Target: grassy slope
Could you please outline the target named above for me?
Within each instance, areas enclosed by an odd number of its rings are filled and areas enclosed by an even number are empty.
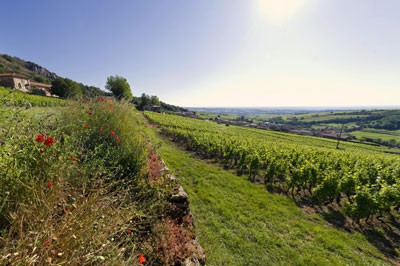
[[[36,107],[40,106],[42,107],[53,106],[60,106],[65,105],[65,100],[63,99],[37,95],[29,94],[16,90],[0,86],[0,108],[5,104],[15,106],[25,107],[28,102],[32,106]]]
[[[285,196],[268,193],[263,187],[249,182],[244,177],[239,177],[217,166],[198,159],[170,142],[159,137],[153,128],[148,130],[154,142],[161,142],[160,153],[173,173],[179,178],[180,182],[188,193],[191,201],[191,208],[195,217],[199,241],[207,253],[207,260],[209,265],[344,265],[380,265],[385,263],[380,258],[385,257],[359,233],[350,234],[333,228],[319,216],[306,214],[296,206],[294,202]]]
[[[147,142],[142,142],[142,133],[130,113],[132,109],[131,105],[114,102],[105,103],[91,102],[90,104],[68,103],[68,107],[36,107],[28,109],[16,107],[4,107],[0,105],[0,265],[138,265],[138,254],[143,253],[151,265],[166,265],[159,260],[162,251],[158,240],[164,231],[164,222],[159,218],[165,216],[163,212],[169,192],[160,183],[149,186],[147,182],[147,166],[143,164],[147,157]],[[38,133],[54,137],[54,143],[47,146],[42,142],[35,141]],[[138,156],[144,159],[140,174],[133,164]],[[104,128],[104,134],[99,132],[98,127]],[[121,137],[120,142],[113,136]],[[89,129],[82,126],[90,125]],[[113,165],[114,159],[118,164]]]
[[[400,142],[400,134],[398,129],[397,131],[383,130],[371,129],[365,128],[367,129],[362,129],[364,130],[350,132],[350,134],[355,136],[359,139],[360,138],[367,138],[376,139],[389,140],[394,139],[398,142]]]
[[[45,83],[50,83],[49,79],[42,76],[27,68],[26,65],[27,62],[19,58],[11,56],[11,61],[8,60],[4,57],[5,55],[0,54],[0,72],[14,72],[22,74],[27,76],[33,79],[36,78],[40,77]]]
[[[359,118],[368,117],[368,115],[327,115],[325,116],[318,116],[312,117],[314,116],[309,117],[305,117],[303,121],[302,119],[302,122],[322,122],[327,120],[342,119]]]

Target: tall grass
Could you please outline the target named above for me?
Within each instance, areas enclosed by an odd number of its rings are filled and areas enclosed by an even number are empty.
[[[59,115],[54,114],[44,115],[39,119],[33,115],[23,115],[24,112],[12,109],[0,124],[1,128],[0,135],[0,264],[40,265],[49,264],[83,265],[88,264],[121,265],[132,265],[138,262],[138,255],[143,253],[149,263],[158,262],[156,244],[159,237],[151,232],[164,211],[168,188],[166,183],[160,182],[150,185],[146,177],[146,161],[151,148],[142,134],[132,106],[127,103],[109,102],[100,98],[94,101],[68,102]]]

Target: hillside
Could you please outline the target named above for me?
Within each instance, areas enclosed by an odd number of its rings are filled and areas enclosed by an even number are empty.
[[[190,199],[199,241],[207,253],[207,265],[390,265],[393,261],[386,259],[379,247],[362,234],[355,232],[347,232],[331,225],[318,214],[310,214],[297,207],[295,203],[285,196],[268,192],[262,185],[254,184],[247,181],[246,177],[237,177],[234,172],[225,170],[220,166],[198,158],[193,154],[188,152],[181,146],[174,145],[169,139],[161,136],[157,128],[151,127],[150,132],[155,143],[159,142],[160,154],[188,193]],[[369,236],[373,239],[372,232]]]
[[[0,265],[180,265],[202,261],[203,266],[205,258],[197,242],[186,194],[170,174],[143,132],[141,118],[130,103],[104,99],[100,97],[87,100],[73,101],[27,94],[0,88],[0,232]],[[27,100],[33,107],[21,108]]]
[[[52,84],[54,89],[53,93],[65,99],[66,97],[65,93],[60,93],[57,91],[68,89],[75,96],[76,91],[81,92],[82,96],[88,97],[103,96],[111,96],[112,93],[104,91],[97,87],[86,85],[68,78],[64,78],[33,62],[27,61],[20,58],[4,54],[0,54],[0,73],[14,72],[17,73],[22,74],[35,81],[48,84]],[[157,105],[161,107],[161,111],[179,112],[186,111],[186,109],[160,101],[157,96],[150,96],[143,93],[141,97],[133,97],[133,102],[141,111],[145,105]],[[150,99],[156,99],[155,103]]]
[[[38,82],[42,82],[44,83],[51,84],[51,81],[59,77],[56,73],[54,73],[39,65],[38,64],[5,54],[0,54],[0,73],[5,72],[13,72],[22,74]]]
[[[81,91],[83,96],[93,97],[94,96],[105,96],[110,93],[104,91],[97,87],[93,86],[86,85],[68,78],[64,78],[35,63],[28,61],[23,60],[23,59],[5,54],[0,54],[0,73],[14,72],[17,73],[22,74],[35,81],[43,83],[55,85],[61,82],[66,82],[69,87],[77,89]],[[58,96],[63,97],[63,94]],[[57,93],[54,94],[58,95]]]
[[[387,153],[384,147],[345,142],[341,143],[340,149],[336,149],[336,141],[308,136],[299,136],[294,134],[242,127],[228,126],[201,120],[146,112],[145,115],[149,122],[158,127],[161,134],[202,159],[218,162],[222,168],[258,184],[262,184],[266,190],[272,194],[281,194],[289,197],[308,214],[315,213],[332,225],[345,231],[360,233],[386,256],[399,261],[399,237],[400,181],[399,177],[400,163],[398,155]],[[193,167],[194,162],[187,163],[174,169],[177,162],[166,159],[172,169],[183,174],[189,192],[192,188],[197,195],[209,182],[216,182],[224,173],[212,174],[207,182],[193,179],[196,172],[187,173],[187,167]],[[211,200],[207,204],[226,200],[231,193],[235,193],[245,185],[238,185],[229,192],[222,192],[225,196]],[[218,194],[232,184],[234,175],[229,175],[216,190]],[[218,214],[232,211],[240,205],[222,210],[223,206],[216,206]],[[345,262],[335,263],[333,259],[329,259],[330,265],[343,264],[358,265],[363,263]],[[325,247],[329,250],[334,246],[343,246],[335,239]],[[199,178],[204,179],[208,166],[199,171]],[[305,261],[320,261],[324,260],[313,255]],[[271,208],[272,204],[266,203],[255,213],[261,213],[264,207]],[[231,252],[237,254],[237,250],[244,248],[244,243]],[[266,214],[265,220],[270,221],[276,218]],[[242,201],[250,204],[251,195]],[[245,236],[249,239],[257,239],[257,236]],[[280,231],[277,227],[273,227],[272,232]],[[255,221],[246,221],[248,227]],[[292,226],[287,226],[287,230],[293,230]],[[206,198],[212,191],[207,190]],[[183,163],[183,158],[175,161]],[[311,233],[311,228],[303,230]],[[253,206],[245,205],[248,210]],[[171,156],[179,153],[174,151]],[[237,213],[232,217],[239,217]],[[207,244],[202,245],[207,249]],[[210,213],[205,217],[211,217]]]

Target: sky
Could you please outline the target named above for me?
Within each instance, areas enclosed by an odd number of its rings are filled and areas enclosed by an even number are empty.
[[[168,0],[57,0],[1,0],[0,22],[2,26],[0,37],[0,52],[34,62],[60,75],[88,85],[104,88],[108,76],[117,75],[125,77],[131,85],[133,95],[139,96],[144,93],[157,96],[167,103],[188,107],[265,107],[316,106],[320,107],[343,106],[400,106],[400,0]]]

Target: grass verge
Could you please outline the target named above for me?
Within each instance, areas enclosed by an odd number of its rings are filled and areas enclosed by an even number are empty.
[[[150,170],[157,173],[157,169],[149,169],[153,149],[144,136],[131,104],[111,101],[100,98],[96,100],[80,102],[68,102],[66,107],[51,109],[27,109],[8,106],[0,106],[0,265],[136,265],[140,264],[163,265],[166,259],[170,259],[160,247],[166,241],[162,239],[168,230],[163,222],[163,217],[168,210],[169,186],[161,177],[154,178]]]

